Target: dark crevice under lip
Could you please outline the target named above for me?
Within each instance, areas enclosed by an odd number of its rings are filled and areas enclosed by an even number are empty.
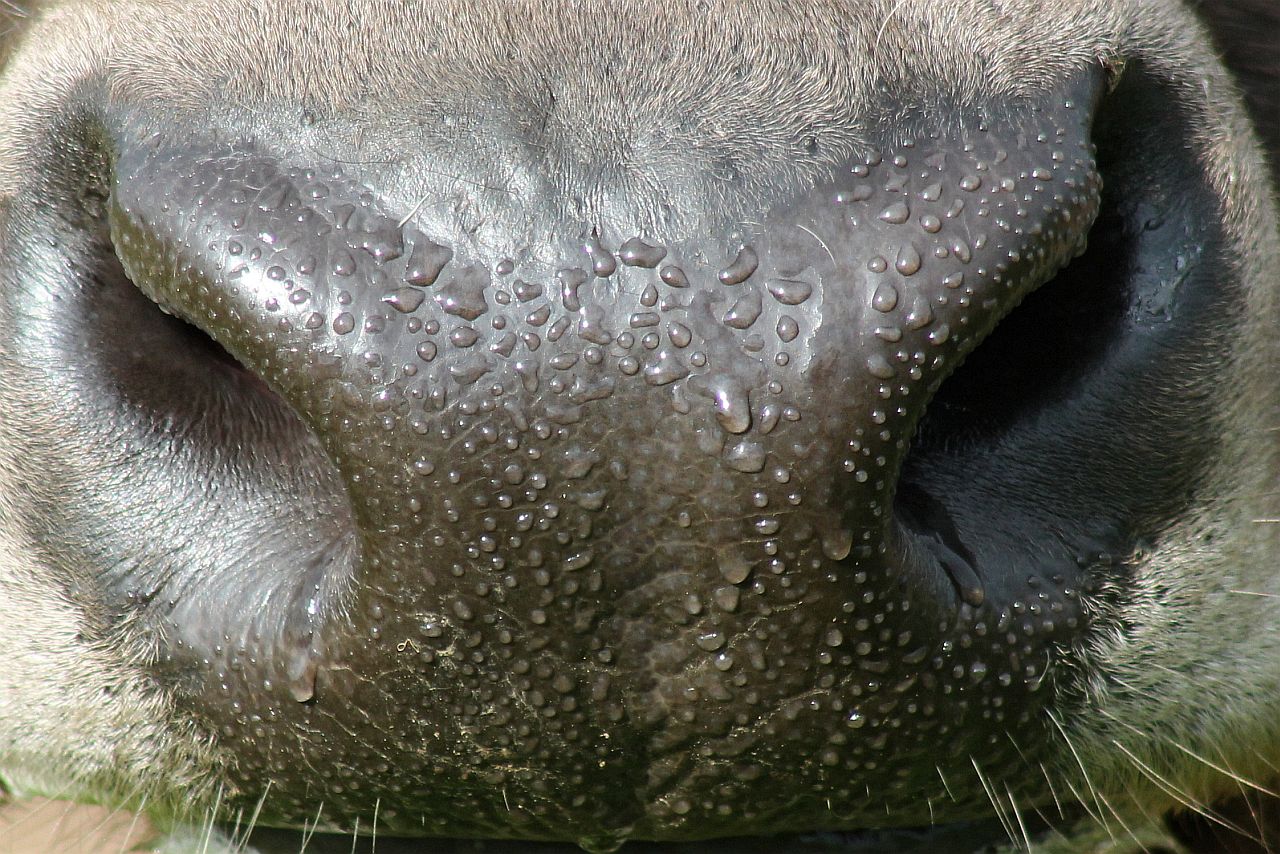
[[[768,837],[749,837],[673,843],[630,841],[617,850],[622,854],[788,854],[980,854],[1011,842],[1008,828],[996,819],[933,826],[848,832],[831,832]],[[505,840],[460,840],[383,837],[354,839],[345,834],[317,834],[310,836],[306,849],[309,854],[345,854],[349,852],[393,854],[418,854],[426,849],[435,854],[573,854],[584,850],[573,843],[535,842]],[[303,832],[265,828],[254,831],[249,842],[263,854],[297,854]],[[1033,839],[1047,830],[1044,821],[1037,816],[1023,817],[1028,835]]]

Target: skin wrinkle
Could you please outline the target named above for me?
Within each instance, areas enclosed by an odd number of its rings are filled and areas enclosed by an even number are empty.
[[[536,2],[505,16],[498,0],[450,4],[406,22],[390,2],[113,2],[36,3],[16,27],[42,46],[0,74],[0,223],[40,176],[10,164],[41,164],[56,117],[98,96],[123,113],[139,105],[166,111],[175,124],[217,125],[219,112],[290,111],[300,104],[322,116],[345,113],[374,130],[363,142],[316,134],[304,141],[311,154],[360,165],[386,180],[386,198],[406,212],[441,188],[472,201],[471,186],[493,187],[443,228],[496,246],[564,217],[566,188],[585,184],[583,217],[675,241],[702,227],[692,211],[750,211],[773,193],[810,184],[820,172],[861,152],[898,103],[981,103],[1033,98],[1076,70],[1118,57],[1142,60],[1191,109],[1192,147],[1221,200],[1222,229],[1250,245],[1233,269],[1248,289],[1235,351],[1225,355],[1238,385],[1272,395],[1280,348],[1269,328],[1280,310],[1275,210],[1262,187],[1268,174],[1231,83],[1207,49],[1205,31],[1184,21],[1173,2],[1071,2],[1050,10],[1038,2],[860,3],[843,28],[818,25],[844,4],[820,4],[781,34],[765,26],[785,4],[734,2],[704,13],[691,35],[670,43],[634,38],[639,27],[679,30],[681,4],[620,3],[608,13],[543,17]],[[1223,441],[1205,501],[1159,535],[1160,548],[1132,565],[1123,609],[1105,615],[1125,629],[1092,637],[1078,664],[1086,678],[1063,715],[1062,738],[1073,746],[1048,773],[1085,791],[1081,769],[1141,838],[1177,800],[1114,743],[1119,742],[1199,804],[1235,790],[1235,783],[1199,755],[1253,782],[1274,778],[1280,738],[1274,698],[1280,697],[1280,578],[1265,569],[1276,553],[1277,527],[1253,520],[1278,517],[1275,476],[1280,469],[1276,410],[1224,387],[1215,432]],[[57,596],[30,561],[34,552],[68,579],[83,571],[27,541],[24,511],[0,487],[0,623],[30,630],[0,637],[0,672],[0,775],[15,790],[137,803],[141,796],[172,811],[209,802],[227,758],[180,715],[145,673],[154,647],[123,625],[109,644],[85,644],[79,603]],[[16,423],[0,414],[0,485],[23,476],[12,451],[67,429],[54,411]],[[406,154],[394,141],[415,134],[415,117],[379,115],[387,94],[419,106],[426,121],[456,116],[455,137],[426,139],[427,155]],[[825,162],[796,164],[794,143],[811,126],[821,127]],[[4,388],[10,411],[41,412],[29,388]],[[688,189],[687,176],[719,171],[734,179]],[[749,122],[759,103],[788,105],[766,121]],[[1077,851],[1094,827],[1044,850]],[[566,44],[595,47],[594,56],[565,63]],[[663,59],[706,53],[708,68]],[[788,77],[775,71],[795,64],[798,50],[806,67]],[[0,363],[22,359],[0,340]],[[1133,721],[1149,722],[1145,739],[1134,734]],[[669,115],[687,121],[676,128],[654,118]],[[1222,630],[1226,624],[1250,626],[1242,635]],[[473,150],[449,150],[460,139]]]

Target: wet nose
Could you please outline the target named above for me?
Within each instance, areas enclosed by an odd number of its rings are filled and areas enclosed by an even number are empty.
[[[253,637],[246,655],[299,701],[352,702],[362,720],[418,721],[363,673],[399,673],[407,664],[375,644],[384,631],[406,637],[395,650],[420,653],[401,690],[453,704],[447,726],[427,715],[417,735],[446,756],[477,740],[584,788],[588,775],[639,785],[627,769],[528,735],[558,714],[573,722],[565,732],[658,770],[666,757],[744,726],[767,741],[776,735],[771,713],[817,687],[830,694],[836,736],[819,724],[787,750],[839,763],[844,730],[866,722],[858,701],[892,678],[896,699],[928,711],[944,685],[917,670],[932,647],[919,631],[988,600],[988,584],[925,498],[913,496],[911,519],[895,509],[898,471],[936,387],[1018,303],[1081,251],[1100,193],[1088,137],[1089,109],[1062,101],[949,131],[896,138],[850,160],[814,185],[788,191],[732,228],[649,235],[619,221],[550,220],[539,234],[513,234],[497,247],[449,223],[447,199],[401,210],[345,167],[299,165],[251,148],[160,140],[121,151],[109,213],[116,251],[133,282],[159,306],[199,327],[286,401],[331,457],[348,497],[360,552],[350,572],[342,609],[316,607],[321,584],[302,585],[278,644]],[[659,793],[675,783],[651,769],[649,794],[636,798],[602,781],[599,796],[563,819],[577,826],[653,828],[684,820],[690,805]],[[498,724],[480,714],[496,683],[524,685],[533,707],[506,710]],[[736,772],[724,791],[767,787],[767,777]],[[438,832],[457,830],[458,817],[488,807],[453,805]],[[695,789],[728,766],[682,776]],[[244,705],[231,705],[225,731],[236,733]],[[239,690],[240,703],[258,703],[258,683]],[[872,737],[856,744],[857,756],[884,746]],[[742,704],[762,710],[754,730]]]
[[[643,586],[656,570],[696,574],[709,584],[740,585],[754,574],[827,573],[852,553],[898,563],[909,560],[891,522],[896,471],[934,388],[1012,307],[1079,251],[1097,205],[1098,183],[1080,116],[1067,109],[1059,116],[1035,115],[1015,131],[913,139],[855,160],[817,188],[772,206],[755,229],[663,241],[601,223],[570,223],[504,256],[424,229],[339,168],[292,166],[251,150],[151,147],[130,151],[118,162],[112,221],[117,250],[134,281],[160,305],[199,326],[281,394],[322,441],[344,477],[366,545],[385,565],[430,574],[524,570],[581,577],[616,596]],[[941,560],[960,598],[978,605],[984,591],[960,554]]]

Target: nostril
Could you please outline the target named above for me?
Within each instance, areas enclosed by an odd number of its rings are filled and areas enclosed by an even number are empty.
[[[914,546],[948,568],[956,566],[952,555],[965,557],[986,587],[1007,591],[1030,577],[1066,577],[1078,584],[1093,571],[1138,548],[1195,498],[1200,466],[1210,452],[1197,403],[1212,396],[1199,385],[1203,366],[1177,358],[1180,352],[1227,352],[1221,320],[1230,293],[1219,286],[1220,272],[1201,261],[1221,239],[1215,212],[1219,204],[1186,140],[1192,131],[1162,84],[1135,62],[1098,109],[1093,134],[1104,192],[1083,253],[1014,308],[941,384],[921,419],[903,463],[895,499],[896,516]]]
[[[93,276],[97,288],[89,307],[89,326],[95,333],[89,342],[92,357],[111,378],[114,387],[140,416],[154,418],[176,428],[202,421],[224,422],[218,430],[237,429],[242,415],[250,416],[250,422],[297,422],[287,404],[256,373],[246,367],[213,338],[171,310],[152,301],[133,284],[113,250],[101,252]],[[301,423],[290,425],[301,430]]]
[[[179,674],[192,665],[187,654],[247,634],[274,645],[289,645],[282,659],[297,665],[296,692],[305,695],[310,677],[306,661],[314,625],[338,605],[359,552],[351,505],[335,466],[312,430],[281,395],[213,338],[168,307],[155,302],[132,281],[110,245],[104,242],[94,256],[82,289],[64,298],[58,320],[58,351],[71,385],[93,391],[82,396],[94,422],[105,426],[110,453],[122,452],[135,477],[130,486],[140,497],[162,495],[174,536],[157,544],[164,552],[120,562],[99,580],[109,601],[123,610],[141,609],[141,621],[162,637],[160,671]]]
[[[1103,210],[1090,230],[1085,251],[1013,310],[937,390],[919,426],[913,453],[917,458],[936,446],[992,442],[1019,421],[1069,395],[1073,386],[1094,370],[1121,329],[1128,302],[1123,225],[1114,210]]]

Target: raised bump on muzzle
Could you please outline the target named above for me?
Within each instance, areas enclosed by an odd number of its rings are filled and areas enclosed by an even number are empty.
[[[322,442],[345,479],[363,555],[341,608],[318,609],[302,595],[275,639],[247,636],[228,613],[224,632],[255,665],[209,677],[228,697],[199,710],[228,739],[249,738],[251,716],[309,728],[352,714],[383,718],[418,751],[397,753],[400,792],[433,793],[412,826],[449,834],[505,835],[521,821],[524,835],[586,839],[745,832],[720,803],[773,803],[776,784],[750,772],[767,755],[821,781],[844,767],[851,798],[897,765],[893,754],[937,750],[928,738],[861,732],[860,726],[902,703],[922,719],[952,666],[946,630],[926,637],[921,628],[1006,607],[1016,583],[986,577],[944,533],[921,537],[893,518],[896,473],[932,391],[1013,307],[1079,252],[1099,199],[1085,110],[1066,107],[962,134],[908,140],[849,166],[736,235],[659,240],[605,223],[575,223],[520,251],[495,255],[454,235],[427,232],[341,168],[286,165],[256,150],[185,143],[125,148],[117,163],[110,218],[116,250],[134,282],[159,305],[201,328],[286,399]],[[257,735],[241,773],[251,780],[254,763],[288,779],[282,748]],[[814,714],[812,732],[770,744],[774,717]],[[501,781],[476,782],[478,756],[501,757]],[[803,808],[768,820],[770,831],[813,825]],[[556,804],[556,781],[571,781],[585,803]],[[403,706],[428,701],[453,711],[442,721]],[[911,607],[936,616],[907,625],[896,617]],[[287,688],[268,699],[257,698],[263,678]],[[493,792],[527,807],[515,819]],[[342,794],[324,798],[341,815]]]

